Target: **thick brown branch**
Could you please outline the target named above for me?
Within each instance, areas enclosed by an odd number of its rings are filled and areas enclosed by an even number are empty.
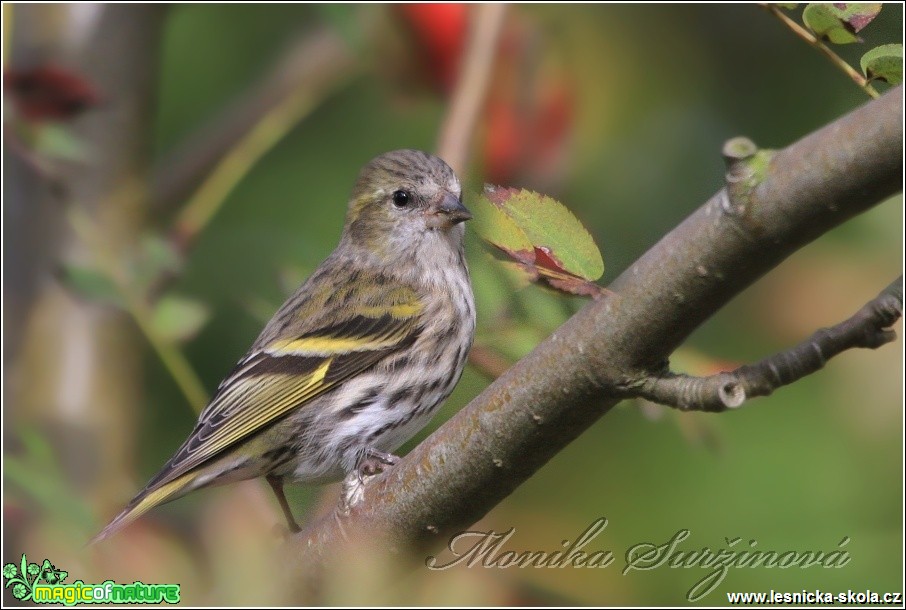
[[[440,544],[480,518],[619,401],[626,382],[663,367],[668,356],[700,325],[727,302],[798,249],[848,219],[863,212],[900,190],[903,164],[902,87],[897,88],[772,156],[752,156],[760,164],[731,201],[725,188],[650,249],[609,287],[614,293],[588,304],[394,467],[366,485],[365,500],[342,519],[322,518],[293,539],[295,551],[309,564],[330,555],[347,535],[352,539],[390,538],[389,548]]]
[[[876,348],[894,340],[897,336],[889,327],[903,315],[903,280],[901,276],[850,318],[832,327],[818,330],[809,339],[786,351],[776,354],[757,363],[706,377],[699,377],[670,373],[648,376],[626,394],[684,410],[719,412],[741,406],[748,398],[770,395],[775,389],[794,382],[821,369],[829,359],[851,348]]]

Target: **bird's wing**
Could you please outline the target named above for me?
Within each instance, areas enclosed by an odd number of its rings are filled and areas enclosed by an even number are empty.
[[[419,317],[421,306],[413,290],[410,303],[398,301],[386,307],[364,306],[353,310],[354,314],[332,324],[313,329],[309,328],[299,335],[286,334],[263,345],[241,360],[221,385],[211,402],[203,412],[190,437],[144,490],[149,491],[167,483],[201,465],[228,448],[256,433],[351,377],[366,371],[391,354],[412,345],[420,332]]]

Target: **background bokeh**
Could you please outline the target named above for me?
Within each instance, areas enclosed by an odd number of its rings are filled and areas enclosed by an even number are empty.
[[[664,543],[682,528],[692,533],[680,548],[834,551],[845,537],[851,560],[844,568],[736,569],[701,603],[723,605],[726,591],[903,590],[903,342],[899,339],[879,350],[845,353],[814,375],[726,415],[680,414],[656,406],[624,403],[609,413],[477,524],[477,530],[515,531],[507,550],[555,550],[601,516],[610,524],[587,548],[614,552],[615,564],[602,570],[457,568],[441,572],[341,572],[357,584],[331,587],[323,603],[678,605],[706,569],[663,568],[621,575],[626,549],[640,542]],[[161,508],[98,548],[83,545],[164,462],[190,431],[196,416],[159,356],[116,306],[61,287],[60,265],[85,256],[68,226],[71,205],[99,209],[67,192],[64,180],[105,156],[88,131],[79,156],[64,161],[56,204],[45,203],[56,172],[28,162],[27,145],[4,143],[4,562],[47,558],[84,582],[181,582],[184,601],[202,605],[286,602],[275,574],[277,506],[261,481],[199,492]],[[722,185],[721,143],[744,134],[763,147],[781,148],[868,100],[866,94],[759,6],[534,6],[511,6],[488,103],[478,129],[467,179],[540,189],[564,202],[589,228],[605,257],[605,285]],[[348,193],[359,168],[375,154],[401,147],[434,150],[453,84],[448,74],[465,24],[458,9],[427,16],[397,6],[176,5],[147,16],[155,49],[141,123],[138,186],[125,191],[143,210],[123,234],[98,236],[127,249],[136,236],[165,235],[195,188],[158,202],[160,178],[191,138],[216,138],[225,110],[254,94],[274,65],[311,37],[329,35],[349,55],[330,84],[312,83],[312,107],[237,181],[164,288],[205,308],[208,320],[176,345],[210,392],[244,352],[273,310],[337,243]],[[674,366],[699,373],[765,356],[847,317],[902,272],[902,202],[899,196],[831,232],[789,259],[705,324],[674,359]],[[581,299],[512,284],[471,235],[469,246],[480,318],[479,343],[515,360],[583,304]],[[100,55],[86,68],[36,22],[77,18],[48,8],[38,18],[4,5],[5,69],[50,61],[86,78],[130,60],[130,55]],[[78,309],[94,335],[74,342],[71,322],[57,344],[34,328],[60,310],[43,302],[49,291]],[[105,412],[95,403],[80,410],[67,399],[86,361],[97,363],[96,391],[129,381],[133,389],[116,389]],[[839,49],[853,64],[866,47],[902,39],[902,8],[890,4],[863,33],[864,47]],[[117,131],[127,119],[107,112],[129,88],[99,90],[100,102],[60,123],[75,133],[92,120]],[[442,411],[412,446],[488,385],[488,376],[471,367]],[[289,496],[299,516],[330,505],[335,489],[294,488]],[[64,352],[76,378],[45,375]],[[94,325],[109,317],[117,321],[106,336]],[[24,122],[10,109],[4,120]]]

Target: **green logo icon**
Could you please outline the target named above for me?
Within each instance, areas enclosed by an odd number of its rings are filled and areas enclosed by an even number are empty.
[[[20,565],[8,563],[3,566],[2,573],[5,580],[5,588],[12,588],[12,596],[21,601],[28,601],[32,599],[34,587],[42,582],[52,585],[58,585],[63,583],[68,575],[68,572],[56,569],[46,558],[42,565],[27,562],[26,554],[22,554]]]
[[[71,606],[78,604],[157,604],[166,603],[175,604],[180,602],[180,584],[146,584],[137,581],[131,584],[120,584],[107,580],[100,584],[87,584],[80,580],[70,584],[65,583],[69,572],[57,568],[46,558],[42,564],[28,562],[24,553],[19,564],[7,563],[1,568],[6,588],[10,589],[13,596],[16,600]]]

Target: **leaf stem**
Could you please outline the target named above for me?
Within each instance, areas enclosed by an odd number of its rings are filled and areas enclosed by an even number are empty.
[[[182,351],[160,336],[154,328],[152,321],[152,312],[146,301],[140,298],[130,298],[124,294],[129,312],[190,405],[196,413],[200,413],[208,403],[208,393],[194,369]]]
[[[872,98],[878,98],[880,94],[865,77],[852,67],[835,53],[812,33],[798,24],[782,12],[778,6],[767,3],[761,5],[789,28],[792,32],[822,53],[839,69],[845,73],[855,84],[861,88]]]
[[[86,212],[77,206],[73,206],[69,215],[74,230],[84,244],[88,246],[99,268],[110,279],[122,298],[125,308],[156,353],[191,407],[198,413],[205,407],[208,401],[208,394],[202,382],[186,357],[176,346],[159,335],[152,322],[153,312],[145,299],[133,289],[125,271],[118,262],[119,258],[108,252],[97,237],[96,228]]]

